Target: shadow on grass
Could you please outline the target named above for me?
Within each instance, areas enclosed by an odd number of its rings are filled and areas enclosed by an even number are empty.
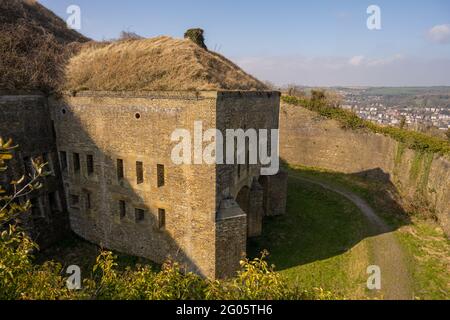
[[[250,257],[256,257],[262,249],[267,249],[270,253],[269,261],[276,266],[276,270],[280,271],[294,267],[330,258],[347,252],[361,241],[366,238],[393,231],[403,225],[411,223],[398,201],[398,192],[390,181],[388,176],[379,169],[353,174],[344,174],[299,167],[288,167],[289,177],[287,210],[286,215],[279,217],[269,217],[265,218],[263,233],[261,237],[249,240],[248,253]],[[384,212],[383,218],[387,223],[387,228],[381,230],[373,226],[354,203],[340,194],[316,184],[310,181],[319,182],[340,190],[348,190],[366,201],[377,213]]]

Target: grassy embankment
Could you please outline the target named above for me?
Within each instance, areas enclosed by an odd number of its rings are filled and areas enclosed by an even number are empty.
[[[250,254],[254,255],[263,247],[271,252],[270,262],[275,264],[280,271],[294,283],[299,282],[305,287],[322,287],[350,298],[370,298],[374,296],[366,290],[366,267],[371,263],[371,247],[373,243],[364,218],[357,208],[350,201],[331,191],[326,190],[319,186],[294,179],[297,177],[307,178],[351,191],[367,201],[382,219],[393,229],[393,233],[405,252],[407,267],[411,275],[411,283],[414,296],[418,299],[450,299],[450,242],[435,222],[417,218],[405,214],[398,205],[387,197],[385,186],[381,183],[367,180],[361,177],[316,169],[300,167],[289,168],[290,177],[287,215],[283,217],[269,218],[266,222],[263,236],[253,241],[250,246]]]

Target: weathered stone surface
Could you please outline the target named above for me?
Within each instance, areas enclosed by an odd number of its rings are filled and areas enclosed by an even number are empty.
[[[12,138],[15,144],[19,146],[15,152],[15,157],[9,164],[9,176],[17,179],[31,169],[31,159],[39,158],[48,163],[47,170],[53,173],[44,179],[42,188],[27,196],[32,201],[33,209],[21,216],[21,225],[40,246],[44,248],[62,238],[70,232],[64,194],[55,141],[46,98],[40,94],[0,95],[0,136],[4,139]]]
[[[280,169],[279,173],[273,176],[268,176],[268,182],[270,190],[268,196],[269,210],[266,215],[275,216],[286,214],[287,196],[286,198],[287,193],[288,183],[288,175],[286,171]]]
[[[245,187],[250,188],[253,180],[259,177],[261,165],[218,165],[214,164],[176,165],[171,161],[171,151],[177,143],[170,140],[172,132],[176,129],[186,129],[193,133],[195,121],[202,121],[203,129],[217,128],[223,132],[227,129],[249,128],[262,129],[278,128],[279,93],[275,92],[171,92],[131,93],[83,92],[76,96],[52,101],[52,118],[55,123],[58,151],[66,153],[68,166],[63,174],[69,206],[71,227],[77,234],[104,247],[162,262],[169,257],[180,262],[189,269],[207,277],[226,276],[234,274],[246,245],[247,231],[246,217],[240,208],[229,217],[224,218],[220,212],[220,205],[229,195],[235,200],[239,190]],[[164,186],[158,186],[158,170],[164,165]],[[93,157],[93,173],[88,172],[88,156]],[[143,167],[143,182],[137,172],[136,164]],[[161,211],[165,214],[165,225],[161,228]],[[122,167],[119,179],[117,164],[119,159]],[[261,205],[262,201],[256,198],[252,206]],[[211,142],[204,142],[204,148]]]
[[[289,163],[322,168],[352,174],[359,174],[393,183],[403,200],[405,207],[420,200],[426,200],[420,203],[420,207],[429,206],[428,210],[435,213],[446,233],[450,236],[450,159],[435,155],[431,162],[427,157],[413,150],[405,149],[395,140],[386,136],[363,131],[344,130],[336,121],[324,119],[315,113],[300,107],[289,105],[282,103],[280,114],[280,156]]]

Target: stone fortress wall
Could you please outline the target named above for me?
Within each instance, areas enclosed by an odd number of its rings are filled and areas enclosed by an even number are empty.
[[[337,121],[321,118],[318,114],[303,108],[282,103],[280,114],[280,156],[289,163],[321,168],[352,174],[356,173],[379,179],[388,179],[395,187],[405,203],[417,203],[419,207],[429,206],[428,210],[436,215],[445,232],[450,236],[450,158],[441,156],[422,154],[413,150],[405,148],[395,140],[389,137],[371,132],[348,130],[343,130]]]
[[[54,134],[52,122],[49,116],[49,108],[46,97],[39,93],[10,93],[0,94],[0,134],[3,139],[13,139],[14,145],[18,145],[14,159],[8,163],[9,169],[8,174],[9,178],[19,179],[24,174],[33,174],[31,159],[38,158],[49,164],[46,169],[52,173],[44,179],[42,188],[27,197],[33,205],[31,211],[21,216],[22,226],[39,245],[44,248],[58,240],[69,231],[68,214],[66,207],[64,192],[58,162],[58,156],[56,146],[56,138]]]
[[[133,93],[84,92],[71,97],[51,101],[51,112],[54,123],[72,229],[82,237],[107,248],[147,258],[160,263],[170,257],[180,262],[190,270],[211,278],[232,276],[239,266],[239,261],[245,253],[247,237],[261,234],[264,203],[272,203],[276,214],[284,213],[285,199],[270,193],[271,177],[266,177],[265,188],[259,184],[259,164],[250,166],[205,164],[185,165],[173,165],[170,155],[175,143],[169,140],[174,129],[187,129],[194,133],[194,122],[201,120],[204,128],[233,129],[242,128],[278,128],[279,92],[167,92]],[[287,184],[281,173],[274,182]],[[271,189],[279,191],[282,187]],[[265,212],[272,212],[271,207]]]

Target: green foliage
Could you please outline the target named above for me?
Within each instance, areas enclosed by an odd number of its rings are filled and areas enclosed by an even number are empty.
[[[195,43],[202,48],[206,50],[207,50],[207,48],[204,42],[205,41],[204,36],[204,30],[203,30],[199,28],[194,28],[196,29],[189,29],[185,32],[184,37],[184,38],[189,39]]]
[[[330,107],[323,99],[316,99],[298,98],[290,96],[282,96],[282,100],[286,103],[307,108],[309,110],[314,111],[327,118],[336,120],[346,129],[367,129],[375,133],[379,133],[390,137],[404,144],[408,148],[419,151],[432,153],[445,154],[450,154],[450,143],[437,137],[427,135],[423,133],[390,126],[382,126],[360,118],[353,112],[339,108]]]

